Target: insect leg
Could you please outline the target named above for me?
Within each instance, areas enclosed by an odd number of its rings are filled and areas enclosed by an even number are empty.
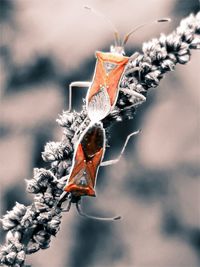
[[[80,201],[79,201],[77,202],[76,203],[76,207],[79,215],[83,217],[95,220],[108,221],[113,221],[121,219],[121,216],[109,217],[98,217],[90,215],[87,214],[82,211],[80,205]]]
[[[125,150],[129,140],[131,137],[139,133],[139,129],[138,131],[132,133],[128,135],[121,151],[119,155],[116,159],[105,161],[100,164],[100,166],[107,166],[115,164],[120,160]]]
[[[64,212],[68,212],[70,210],[72,201],[71,201],[72,199],[71,194],[67,193],[68,192],[63,192],[61,195],[57,205],[59,207],[63,209],[61,210]],[[62,208],[62,207],[62,205],[65,200],[68,200],[68,204],[66,208]]]
[[[71,83],[70,82],[69,89],[69,103],[68,112],[70,112],[72,107],[72,88],[75,87],[89,87],[91,84],[91,82],[87,81],[75,81]]]

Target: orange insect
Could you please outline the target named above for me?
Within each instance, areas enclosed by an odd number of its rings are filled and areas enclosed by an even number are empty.
[[[85,8],[89,10],[106,19],[112,28],[114,32],[115,40],[115,45],[111,47],[110,52],[104,52],[96,51],[96,57],[97,59],[94,73],[92,82],[84,81],[80,81],[72,82],[69,87],[69,108],[68,110],[70,113],[72,105],[71,101],[72,97],[72,87],[88,87],[88,90],[86,98],[86,106],[89,117],[93,123],[100,121],[106,117],[114,108],[118,98],[119,90],[123,91],[138,98],[142,102],[147,99],[142,94],[128,88],[120,88],[120,82],[126,70],[126,67],[129,61],[133,61],[140,55],[136,52],[130,57],[124,55],[124,47],[132,33],[136,31],[146,25],[146,24],[139,25],[133,30],[126,34],[122,42],[120,40],[118,32],[111,22],[110,20],[109,20],[100,13],[88,7]],[[163,18],[150,23],[161,22],[167,22],[171,20],[167,18]]]
[[[129,58],[124,56],[120,54],[112,53],[101,52],[97,51],[96,54],[97,60],[96,65],[95,72],[91,86],[89,88],[86,98],[86,105],[89,118],[93,121],[97,121],[101,120],[107,116],[114,107],[116,103],[118,97],[119,89],[119,84],[122,76],[124,72],[125,67],[129,60]]]
[[[111,52],[104,52],[96,51],[96,58],[97,58],[95,70],[92,82],[71,82],[69,89],[69,113],[71,110],[71,99],[72,95],[71,91],[73,87],[89,87],[86,97],[86,107],[88,115],[90,119],[93,123],[100,121],[106,117],[114,108],[118,98],[119,90],[124,88],[120,88],[120,82],[125,70],[126,66],[130,59],[130,57],[124,56],[123,53],[123,47],[119,46],[111,46]],[[135,96],[143,101],[146,99],[143,95],[130,89],[126,88],[127,93]],[[136,53],[131,57],[131,59],[136,58],[138,54]]]
[[[96,196],[95,190],[94,190],[96,178],[99,166],[102,160],[105,150],[105,130],[103,129],[101,124],[96,124],[89,126],[80,138],[80,140],[77,145],[74,155],[75,155],[72,165],[72,170],[69,176],[68,182],[64,190],[67,192],[73,192],[73,196],[82,196],[86,195],[91,196]]]
[[[70,201],[66,211],[70,211],[71,203],[76,203],[76,207],[80,215],[90,218],[94,219],[105,220],[117,220],[121,218],[120,216],[109,218],[104,218],[91,216],[86,214],[81,211],[80,204],[81,197],[86,196],[96,197],[95,187],[98,170],[100,166],[106,166],[117,163],[120,159],[125,149],[130,138],[134,135],[139,131],[129,134],[126,140],[119,156],[115,159],[102,162],[104,156],[105,150],[105,131],[101,122],[97,122],[99,123],[91,124],[88,126],[80,137],[74,150],[74,155],[72,163],[71,171],[70,171],[66,186],[64,188],[64,192],[60,198],[60,205],[66,198]]]
[[[75,150],[72,165],[71,171],[66,185],[64,188],[65,192],[61,195],[59,203],[61,205],[63,201],[67,198],[69,201],[69,203],[66,211],[70,211],[71,203],[76,203],[77,210],[80,215],[89,218],[103,220],[115,220],[120,219],[120,216],[109,218],[103,218],[91,216],[86,214],[81,211],[80,205],[80,201],[82,196],[88,196],[95,197],[96,195],[95,189],[96,177],[98,172],[99,166],[105,166],[118,161],[119,159],[103,162],[102,161],[104,155],[105,149],[105,131],[103,127],[101,122],[89,125],[80,137]]]

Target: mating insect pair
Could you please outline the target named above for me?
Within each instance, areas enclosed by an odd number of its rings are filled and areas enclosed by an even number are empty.
[[[67,184],[63,190],[68,193],[63,195],[64,197],[68,196],[69,202],[68,211],[72,202],[76,203],[76,206],[79,214],[95,219],[108,220],[116,220],[120,218],[120,216],[109,218],[99,218],[83,214],[80,208],[80,198],[85,195],[94,197],[96,195],[95,190],[95,184],[98,170],[100,166],[107,166],[118,162],[124,151],[130,137],[138,133],[138,131],[133,133],[128,136],[118,159],[102,162],[105,151],[106,138],[104,129],[101,121],[113,110],[118,97],[120,81],[129,58],[124,56],[118,52],[106,53],[98,52],[96,53],[97,59],[95,71],[92,83],[88,83],[89,87],[86,99],[86,105],[88,116],[90,120],[90,124],[81,135],[74,150],[74,155],[72,165]],[[70,85],[69,113],[71,109],[71,90],[73,86],[84,86],[87,84],[83,82],[75,82]],[[138,98],[139,93],[135,92]],[[141,95],[142,100],[145,97]]]
[[[110,114],[110,113],[114,108],[118,98],[119,91],[124,89],[134,96],[140,99],[142,103],[146,98],[141,94],[127,88],[120,88],[120,82],[124,74],[127,65],[130,60],[133,61],[138,56],[137,52],[130,57],[124,56],[124,46],[131,34],[144,25],[141,25],[126,35],[122,43],[121,44],[118,33],[114,28],[115,40],[115,46],[111,46],[111,52],[96,52],[96,58],[97,58],[95,70],[92,82],[74,82],[69,85],[69,112],[71,111],[72,103],[72,87],[88,87],[88,90],[86,98],[86,107],[89,119],[91,121],[89,125],[82,134],[79,139],[74,150],[72,165],[67,184],[64,188],[65,192],[61,195],[60,202],[61,203],[67,198],[69,201],[67,212],[70,209],[71,203],[75,203],[78,211],[80,215],[94,219],[109,220],[115,220],[120,219],[120,216],[109,218],[102,218],[90,216],[82,212],[80,208],[80,200],[82,196],[96,196],[95,189],[96,177],[100,166],[106,166],[117,163],[122,155],[130,138],[139,132],[134,132],[128,135],[119,157],[113,160],[102,162],[104,156],[106,139],[105,132],[101,121]],[[168,19],[161,19],[156,22],[162,22],[169,21]]]

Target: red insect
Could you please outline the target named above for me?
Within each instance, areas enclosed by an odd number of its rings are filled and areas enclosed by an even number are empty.
[[[95,185],[97,173],[105,151],[105,131],[102,127],[101,123],[95,124],[86,129],[86,130],[80,138],[80,140],[77,145],[75,149],[74,157],[72,165],[72,170],[69,176],[68,182],[64,190],[67,192],[73,192],[73,196],[82,196],[86,195],[91,196],[96,196],[95,189]]]
[[[112,28],[114,32],[115,40],[115,45],[111,47],[111,52],[104,52],[96,51],[96,57],[97,59],[94,73],[92,82],[79,81],[77,82],[72,82],[69,87],[69,111],[71,111],[72,87],[88,87],[88,90],[86,98],[86,106],[89,117],[93,123],[100,121],[106,117],[114,108],[117,101],[118,95],[120,90],[125,92],[138,98],[140,103],[146,100],[145,96],[135,91],[128,88],[120,88],[120,82],[126,70],[126,67],[129,61],[134,61],[138,57],[138,53],[134,53],[131,57],[125,56],[124,47],[132,33],[136,31],[146,25],[146,24],[139,25],[133,30],[126,34],[122,42],[120,40],[118,32],[111,22],[100,13],[88,7],[85,7],[89,10],[106,19]],[[160,19],[150,23],[161,22],[167,22],[171,19],[165,18],[167,19]]]
[[[124,56],[120,54],[100,52],[98,51],[96,54],[97,59],[95,71],[92,83],[88,91],[86,98],[86,105],[89,118],[93,121],[99,121],[106,117],[111,111],[114,107],[116,103],[118,97],[119,89],[119,84],[122,76],[124,72],[125,67],[129,60],[129,58]]]
[[[114,108],[118,98],[119,90],[123,90],[123,88],[120,88],[120,82],[123,76],[126,66],[130,59],[130,57],[124,56],[123,53],[123,47],[118,46],[114,47],[111,48],[113,52],[104,52],[96,51],[96,58],[97,58],[95,70],[92,82],[71,82],[69,89],[69,111],[71,111],[71,98],[72,96],[71,91],[73,87],[89,87],[86,97],[86,107],[88,115],[90,119],[93,123],[100,121],[106,117]],[[146,99],[143,95],[130,89],[126,88],[126,93],[133,95],[143,101]],[[131,59],[136,58],[138,54],[136,53],[131,57]]]
[[[66,198],[70,201],[67,210],[68,212],[71,206],[71,203],[75,203],[78,211],[80,215],[94,219],[107,220],[116,220],[122,218],[119,216],[108,218],[103,218],[91,216],[85,214],[81,211],[80,204],[81,197],[86,196],[96,197],[95,187],[98,170],[100,166],[106,166],[117,163],[120,159],[125,149],[130,137],[138,133],[138,131],[130,134],[128,136],[120,154],[116,159],[103,162],[102,161],[105,151],[105,131],[103,127],[101,122],[99,122],[88,126],[80,137],[75,148],[71,171],[70,172],[66,186],[64,188],[65,192],[61,195],[60,202],[61,204]]]

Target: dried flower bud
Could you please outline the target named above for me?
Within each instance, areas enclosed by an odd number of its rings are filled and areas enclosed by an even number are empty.
[[[57,160],[62,160],[63,158],[64,147],[63,146],[61,142],[49,142],[45,145],[44,152],[42,152],[42,156],[43,160],[49,162]]]
[[[51,213],[47,212],[43,212],[42,214],[41,212],[37,218],[38,223],[43,224],[49,221],[49,219],[50,221],[52,217]]]
[[[59,115],[59,119],[56,120],[60,126],[65,127],[70,127],[70,126],[74,120],[74,113],[69,112],[67,111],[63,111],[62,115]]]
[[[61,222],[59,217],[57,216],[55,216],[52,220],[47,223],[47,230],[50,234],[55,236],[56,234],[59,230],[59,226]]]
[[[49,247],[50,239],[51,234],[50,236],[50,234],[43,230],[40,231],[33,236],[33,238],[40,246],[40,248],[44,249]]]
[[[38,201],[37,200],[34,204],[35,209],[37,213],[44,212],[47,210],[48,210],[49,207],[45,204]]]
[[[20,204],[16,202],[16,204],[12,210],[8,212],[7,213],[7,214],[3,216],[2,223],[4,231],[5,230],[9,230],[13,228],[18,224],[25,213],[27,208],[22,204]]]
[[[22,219],[21,218],[20,224],[24,230],[25,227],[26,228],[27,228],[33,225],[33,221],[36,215],[34,211],[33,211],[31,206],[30,206],[26,208],[28,209],[27,210],[25,214]]]
[[[21,251],[17,254],[16,263],[22,264],[25,260],[26,255],[24,251]]]
[[[6,260],[8,264],[13,265],[14,262],[16,258],[17,254],[18,253],[12,252],[11,252],[6,256]]]
[[[194,38],[190,44],[190,46],[188,46],[192,49],[200,49],[200,38],[196,38],[198,37]]]
[[[21,237],[21,233],[18,231],[11,231],[11,230],[7,232],[6,237],[6,241],[7,243],[11,243],[16,244],[18,241],[19,243],[19,241]]]
[[[36,252],[40,249],[40,245],[38,243],[31,241],[30,241],[27,246],[26,250],[26,254],[32,254]]]
[[[33,179],[29,180],[25,179],[26,185],[27,185],[26,189],[29,193],[33,193],[35,194],[41,191],[39,190],[41,189],[39,185],[38,184],[37,180]]]

